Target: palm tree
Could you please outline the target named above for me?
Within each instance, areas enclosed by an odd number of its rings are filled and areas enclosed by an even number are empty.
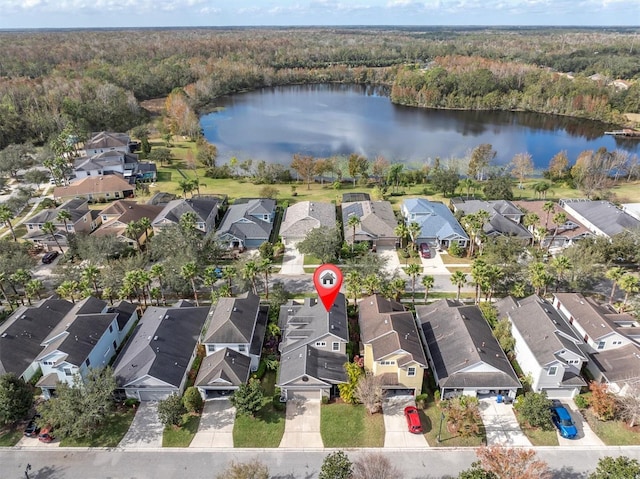
[[[66,210],[60,210],[57,215],[56,218],[57,221],[62,221],[64,225],[64,229],[65,233],[68,239],[68,221],[72,221],[72,217],[70,213]]]
[[[472,213],[465,215],[462,219],[462,223],[466,230],[470,238],[470,246],[467,253],[467,257],[472,257],[474,253],[477,238],[482,230],[484,224],[481,218],[478,214],[479,213]]]
[[[467,177],[461,181],[461,185],[466,189],[466,198],[469,199],[470,191],[471,190],[475,189],[476,185],[475,181],[471,178]]]
[[[271,272],[271,268],[273,261],[269,258],[263,258],[259,264],[258,263],[259,271],[264,274],[265,292],[265,297],[268,301],[269,295],[269,277]]]
[[[479,258],[474,260],[472,265],[471,272],[472,279],[475,286],[475,304],[478,304],[480,300],[480,290],[481,284],[484,284],[487,280],[487,271],[488,265],[483,259]]]
[[[13,213],[6,204],[0,204],[0,222],[4,223],[10,230],[14,241],[17,241],[17,238],[15,234],[11,220],[15,217]]]
[[[405,272],[411,277],[412,283],[412,301],[415,305],[415,287],[416,279],[422,272],[422,266],[418,264],[414,263],[404,268]]]
[[[182,265],[180,273],[181,277],[190,282],[194,296],[195,301],[197,306],[199,307],[198,295],[196,285],[196,280],[198,276],[198,270],[197,265],[195,261],[190,261]]]
[[[71,302],[75,304],[75,294],[79,287],[78,281],[67,280],[62,282],[56,291],[61,297],[66,298],[70,298]]]
[[[573,266],[571,261],[568,257],[563,255],[559,255],[552,259],[551,264],[552,268],[556,271],[556,286],[555,290],[557,293],[560,284],[564,280],[564,276],[567,271],[571,270]]]
[[[347,294],[353,297],[354,307],[357,307],[357,299],[362,292],[362,288],[363,282],[362,276],[358,272],[354,271],[349,271],[345,277],[346,281],[346,286]]]
[[[250,281],[252,288],[253,293],[257,295],[256,278],[260,272],[258,264],[252,260],[248,260],[244,265],[242,270],[242,274],[243,278]]]
[[[547,229],[548,231],[548,225],[549,219],[551,212],[553,212],[555,208],[555,203],[551,201],[546,201],[543,205],[542,209],[546,212],[545,223],[544,227],[546,231]]]
[[[204,269],[202,277],[203,284],[211,289],[211,295],[215,294],[214,293],[214,286],[218,279],[218,277],[215,266],[208,266]]]
[[[135,270],[137,282],[140,286],[142,290],[143,303],[146,310],[147,304],[147,297],[148,295],[150,300],[150,294],[149,289],[151,282],[151,276],[149,272],[143,269]]]
[[[609,299],[609,303],[613,305],[613,300],[617,285],[619,281],[624,275],[626,271],[621,267],[617,266],[613,267],[606,271],[605,276],[612,281],[612,287]]]
[[[404,248],[405,247],[404,242],[407,237],[409,233],[408,229],[405,223],[403,222],[402,222],[398,224],[394,230],[394,234],[398,237],[400,248]]]
[[[96,298],[100,298],[97,282],[99,278],[100,272],[96,265],[88,264],[82,272],[82,278],[93,286]]]
[[[0,291],[12,311],[14,309],[13,308],[12,304],[4,287],[4,282],[7,281],[7,274],[4,272],[0,271]]]
[[[399,277],[392,280],[389,285],[389,289],[394,300],[396,301],[400,301],[401,295],[405,292],[406,288],[406,281]]]
[[[500,266],[496,265],[488,265],[486,272],[486,282],[483,287],[486,289],[486,301],[491,302],[492,297],[497,285],[499,281],[504,275],[504,271]]]
[[[129,238],[134,240],[137,246],[138,253],[141,251],[141,244],[139,238],[141,230],[139,225],[136,221],[132,221],[127,224],[124,232],[125,236]]]
[[[156,301],[156,306],[160,306],[160,298],[162,297],[162,293],[159,287],[152,287],[149,292],[150,296],[151,299]]]
[[[418,246],[417,241],[422,229],[420,225],[416,222],[411,222],[408,226],[408,231],[414,246],[414,248],[417,252]]]
[[[234,266],[230,265],[223,267],[222,274],[222,278],[226,280],[227,282],[228,287],[229,291],[229,296],[232,296],[232,283],[233,279],[237,276],[237,270]]]
[[[351,252],[353,253],[355,241],[356,229],[358,225],[360,225],[361,221],[359,217],[355,215],[350,215],[347,221],[347,225],[352,228],[352,235]]]
[[[622,306],[622,310],[624,310],[628,301],[629,295],[632,293],[637,293],[640,289],[640,283],[639,279],[631,274],[624,274],[619,281],[619,287],[625,291],[625,297]]]
[[[44,289],[44,285],[42,280],[38,279],[31,279],[25,286],[25,291],[28,298],[30,299],[35,297],[36,299],[40,300],[41,296],[40,292]]]
[[[150,267],[150,271],[151,277],[157,279],[159,283],[161,297],[163,305],[166,305],[166,301],[164,293],[163,279],[165,278],[165,269],[163,263],[156,263]]]
[[[520,282],[513,284],[511,291],[511,294],[517,298],[523,298],[526,294],[526,288],[524,283]]]
[[[56,235],[57,231],[58,231],[56,226],[50,221],[46,222],[42,225],[42,231],[52,236],[55,242],[61,253],[63,253],[63,250],[58,240]]]
[[[107,286],[108,287],[103,288],[102,295],[102,299],[104,299],[108,300],[110,305],[113,305],[114,293],[113,289],[112,288]]]
[[[535,245],[536,237],[535,232],[536,226],[540,220],[539,216],[535,213],[525,213],[525,215],[523,218],[523,224],[533,235],[533,245]]]
[[[548,252],[554,242],[557,235],[558,230],[560,226],[565,224],[567,220],[567,216],[564,212],[555,213],[552,220],[555,226],[553,235],[551,240],[547,248]]]
[[[10,281],[14,284],[20,285],[22,288],[24,293],[28,300],[29,304],[31,304],[30,297],[26,293],[26,285],[31,279],[31,273],[23,268],[20,268],[13,273],[10,277]]]
[[[540,295],[542,289],[544,288],[543,295],[546,295],[546,291],[549,284],[553,281],[554,277],[547,272],[546,268],[544,263],[540,262],[534,262],[529,265],[529,270],[530,282],[534,289],[536,295]]]
[[[193,181],[187,178],[184,179],[180,180],[179,180],[178,184],[179,188],[179,191],[181,191],[183,195],[183,198],[186,199],[187,192],[188,193],[192,193],[195,188]]]
[[[381,277],[375,274],[371,274],[367,276],[362,280],[362,285],[365,291],[365,295],[372,295],[376,293],[380,289],[381,283]]]
[[[139,275],[136,273],[140,270],[130,270],[125,273],[123,280],[123,286],[126,292],[130,292],[130,296],[136,296],[138,302],[140,303],[144,295],[144,291],[141,295],[141,287],[142,287]]]
[[[151,227],[151,220],[147,217],[142,217],[138,222],[138,224],[142,231],[144,231],[144,244],[146,245],[148,238],[148,234],[149,230]]]
[[[456,300],[459,301],[460,299],[461,288],[467,283],[467,277],[465,273],[461,271],[455,271],[450,278],[451,283],[457,287],[457,293]]]
[[[434,276],[428,275],[424,275],[421,280],[422,285],[425,287],[425,293],[424,300],[427,304],[429,291],[434,287],[435,280]]]

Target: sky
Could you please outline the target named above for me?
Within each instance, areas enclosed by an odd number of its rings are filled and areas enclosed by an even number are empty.
[[[0,0],[0,29],[26,28],[169,27],[225,26],[366,25],[561,25],[586,26],[640,26],[640,0]]]

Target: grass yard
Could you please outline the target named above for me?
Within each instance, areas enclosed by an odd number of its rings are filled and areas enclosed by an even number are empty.
[[[421,421],[425,432],[425,436],[429,445],[433,447],[478,447],[484,444],[486,440],[485,430],[482,424],[480,428],[480,435],[468,437],[464,437],[458,434],[454,434],[450,433],[447,427],[447,419],[446,412],[442,422],[442,426],[440,430],[441,418],[441,409],[431,400],[425,409],[420,410]],[[437,439],[439,430],[441,432],[440,437],[442,442],[438,443]]]
[[[235,420],[233,434],[234,446],[240,448],[255,448],[259,447],[270,448],[277,448],[281,442],[285,426],[285,403],[282,404],[282,410],[276,410],[272,400],[275,393],[275,385],[276,373],[273,371],[267,371],[261,382],[263,391],[265,395],[262,409],[253,417],[241,415],[237,415]]]
[[[458,271],[460,271],[466,274],[470,274],[471,272],[471,267],[459,267],[455,266],[457,267],[447,267],[446,269],[452,274]]]
[[[22,437],[23,433],[22,428],[14,427],[10,428],[3,428],[0,432],[0,447],[10,447],[15,446]]]
[[[120,442],[128,430],[135,415],[135,410],[132,408],[127,408],[126,410],[113,413],[106,419],[105,423],[96,428],[95,434],[87,438],[77,439],[65,438],[60,441],[60,447],[116,447]]]
[[[307,266],[311,266],[318,265],[322,264],[322,261],[318,258],[314,256],[309,254],[305,254],[304,256],[303,265]]]
[[[182,426],[179,428],[175,428],[171,426],[165,428],[163,432],[163,436],[162,447],[188,447],[193,439],[198,430],[201,415],[192,415],[187,413],[183,415],[182,422]]]
[[[632,429],[628,427],[626,423],[618,420],[606,421],[601,421],[596,418],[594,414],[587,410],[585,414],[586,419],[593,431],[606,445],[611,446],[634,445],[640,445],[640,428],[636,427]]]
[[[411,264],[416,264],[421,265],[422,263],[421,258],[418,256],[403,257],[399,249],[396,253],[399,262],[402,267],[404,267]]]
[[[383,447],[385,431],[383,417],[381,413],[369,415],[363,405],[353,405],[342,403],[334,403],[321,406],[321,435],[325,447]]]
[[[544,430],[540,428],[536,428],[529,426],[527,422],[522,419],[514,408],[515,415],[522,430],[526,436],[531,442],[533,446],[555,446],[559,445],[557,434],[555,428],[548,430]]]
[[[444,265],[450,265],[448,264],[457,265],[471,265],[473,261],[469,259],[465,257],[466,258],[460,258],[444,253],[446,254],[440,253],[440,257]]]

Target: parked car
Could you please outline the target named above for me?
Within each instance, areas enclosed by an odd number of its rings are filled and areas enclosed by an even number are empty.
[[[39,441],[46,443],[49,443],[56,439],[53,435],[53,428],[50,426],[46,426],[45,428],[41,430],[39,435],[38,436]]]
[[[552,415],[552,420],[554,424],[559,431],[562,437],[570,439],[577,437],[577,429],[569,413],[565,407],[561,405],[555,405],[551,407]]]
[[[33,437],[39,434],[40,430],[41,429],[37,426],[36,421],[40,416],[39,414],[35,414],[31,419],[27,425],[24,431],[24,436],[29,437]]]
[[[429,245],[426,243],[421,243],[419,248],[420,250],[421,257],[426,259],[431,258],[431,254]]]
[[[53,262],[57,257],[60,253],[57,251],[52,251],[45,253],[45,254],[42,259],[42,263],[45,264],[49,264]]]
[[[417,408],[413,406],[407,406],[404,410],[404,414],[407,421],[409,432],[417,434],[423,433],[423,429],[421,423],[420,417]]]

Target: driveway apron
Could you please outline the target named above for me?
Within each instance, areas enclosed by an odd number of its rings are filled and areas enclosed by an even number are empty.
[[[138,407],[136,414],[128,431],[119,444],[119,448],[155,448],[162,447],[163,431],[164,428],[158,417],[157,402],[141,402]]]
[[[297,275],[304,274],[304,256],[297,249],[296,243],[285,245],[285,249],[280,274],[285,275]]]
[[[189,447],[233,448],[233,430],[236,413],[236,409],[232,406],[228,399],[219,399],[215,400],[206,400],[198,430]]]
[[[378,247],[377,252],[382,258],[386,259],[385,269],[389,276],[391,276],[395,273],[402,273],[402,268],[395,248],[389,247]]]
[[[578,433],[577,437],[573,439],[564,438],[558,433],[558,441],[560,446],[572,446],[576,445],[581,446],[604,446],[603,442],[593,431],[587,422],[583,419],[582,415],[575,404],[573,400],[567,400],[563,402],[571,416],[576,426]]]
[[[485,427],[487,440],[487,445],[520,446],[531,446],[532,444],[523,432],[516,418],[511,404],[497,403],[495,398],[486,398],[479,401],[480,414]]]
[[[286,414],[285,429],[279,448],[322,448],[323,444],[320,432],[320,410],[321,404],[318,391],[311,394],[295,393],[294,397],[288,400],[286,404]]]
[[[428,447],[428,444],[423,434],[414,434],[409,432],[406,420],[404,416],[404,408],[410,405],[415,406],[415,402],[413,396],[396,396],[384,400],[382,406],[385,429],[385,433],[384,448],[415,448]]]

